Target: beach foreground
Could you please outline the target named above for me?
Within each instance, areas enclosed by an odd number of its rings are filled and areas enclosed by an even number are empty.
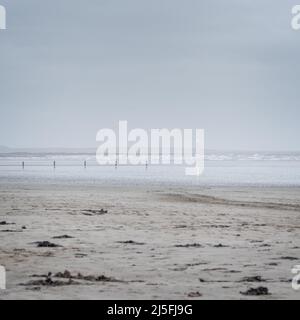
[[[291,283],[293,266],[300,264],[300,188],[224,187],[212,188],[204,187],[182,188],[178,187],[166,188],[155,186],[133,186],[125,187],[109,186],[37,184],[14,185],[0,182],[0,264],[7,269],[7,290],[0,291],[0,299],[300,299],[300,291],[293,290]],[[248,289],[261,287],[268,288],[268,295],[245,295]]]

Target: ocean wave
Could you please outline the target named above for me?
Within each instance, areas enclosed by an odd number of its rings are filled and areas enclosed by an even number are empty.
[[[214,153],[207,152],[204,157],[206,161],[300,161],[300,153],[272,153],[268,152],[254,153],[230,152],[218,153],[214,152]],[[93,162],[96,161],[96,154],[50,154],[46,153],[32,154],[30,153],[26,154],[22,153],[18,154],[11,154],[5,153],[0,155],[0,161],[31,161],[35,162],[44,161],[65,161],[69,162],[78,161],[89,161]],[[171,159],[177,158],[179,154],[171,154]],[[117,155],[120,156],[124,157],[124,155]],[[156,156],[159,158],[159,155]]]

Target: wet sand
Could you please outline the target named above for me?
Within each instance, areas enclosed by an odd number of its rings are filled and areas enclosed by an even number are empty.
[[[300,299],[300,291],[293,290],[291,284],[293,266],[300,264],[300,188],[259,188],[254,187],[194,188],[178,187],[166,188],[155,186],[142,187],[138,186],[119,187],[82,185],[29,184],[21,185],[0,183],[0,264],[7,269],[7,290],[0,291],[0,299]],[[247,290],[267,287],[267,292],[263,290]]]

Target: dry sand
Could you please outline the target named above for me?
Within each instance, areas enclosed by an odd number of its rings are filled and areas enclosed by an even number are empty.
[[[143,187],[123,187],[43,185],[17,185],[0,183],[0,221],[8,223],[0,225],[0,264],[7,268],[7,290],[0,291],[0,299],[300,299],[300,291],[293,290],[291,284],[292,275],[291,268],[300,263],[300,188],[164,188],[155,186]],[[270,295],[246,296],[240,293],[260,286],[268,288]],[[37,242],[47,241],[60,247],[39,247]],[[55,238],[66,235],[71,237]],[[45,277],[51,271],[51,276]]]

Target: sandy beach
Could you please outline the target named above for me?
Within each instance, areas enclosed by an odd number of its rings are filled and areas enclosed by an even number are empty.
[[[8,184],[0,181],[0,264],[7,269],[7,290],[0,290],[0,299],[299,299],[299,292],[291,289],[292,267],[300,263],[300,188],[224,187],[172,187],[168,188],[156,186],[116,186],[51,184],[43,183]],[[267,295],[247,295],[248,289],[262,287],[269,289]]]

